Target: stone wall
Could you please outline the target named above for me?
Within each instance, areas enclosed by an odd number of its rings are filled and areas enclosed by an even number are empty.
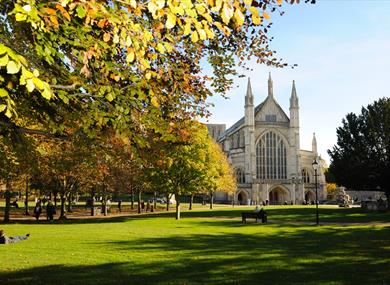
[[[351,197],[352,200],[356,202],[356,201],[360,202],[361,201],[376,201],[382,198],[382,200],[386,200],[386,197],[385,192],[379,191],[362,191],[350,190],[346,190],[348,191],[344,191]]]

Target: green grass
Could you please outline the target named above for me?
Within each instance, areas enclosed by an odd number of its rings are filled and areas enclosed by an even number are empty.
[[[28,221],[0,226],[11,236],[31,232],[31,239],[16,244],[0,246],[0,284],[275,284],[390,284],[390,228],[382,225],[331,225],[313,226],[314,207],[287,206],[283,207],[268,207],[270,223],[266,225],[253,223],[241,224],[239,216],[241,211],[254,208],[237,207],[233,209],[221,207],[213,211],[201,210],[183,213],[183,220],[175,221],[170,214],[163,213],[156,215],[83,220],[35,224]],[[335,223],[352,223],[389,222],[389,213],[365,213],[358,209],[320,208],[320,220]]]

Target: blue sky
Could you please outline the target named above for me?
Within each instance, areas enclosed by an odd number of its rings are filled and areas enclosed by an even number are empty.
[[[296,63],[299,67],[279,69],[253,63],[249,64],[253,71],[243,73],[250,77],[256,105],[266,98],[268,73],[271,71],[274,85],[274,96],[288,115],[292,81],[295,80],[300,106],[300,120],[301,148],[311,150],[312,133],[316,132],[319,154],[329,162],[327,151],[336,143],[336,128],[341,125],[341,121],[348,112],[360,113],[361,108],[382,97],[390,96],[390,0],[344,0],[317,0],[317,4],[284,5],[283,9],[286,13],[281,17],[275,13],[271,15],[273,26],[268,35],[275,36],[270,47],[290,64]],[[230,126],[244,115],[244,100],[247,78],[235,79],[235,88],[228,92],[228,100],[216,96],[208,100],[216,105],[209,110],[213,113],[208,123],[225,123]]]

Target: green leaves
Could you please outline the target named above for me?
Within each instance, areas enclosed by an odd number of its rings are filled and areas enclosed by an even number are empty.
[[[86,15],[86,11],[83,7],[79,5],[76,9],[77,15],[79,18],[84,18]]]

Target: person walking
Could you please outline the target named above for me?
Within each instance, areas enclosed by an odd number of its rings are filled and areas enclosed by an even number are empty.
[[[122,200],[119,200],[118,203],[118,208],[120,214],[121,212],[121,206]]]
[[[55,213],[55,208],[52,202],[51,201],[50,199],[47,204],[46,209],[47,220],[53,221],[53,217]]]
[[[34,208],[34,215],[36,219],[36,221],[39,221],[39,218],[42,212],[41,202],[39,200],[36,204],[36,206]]]

